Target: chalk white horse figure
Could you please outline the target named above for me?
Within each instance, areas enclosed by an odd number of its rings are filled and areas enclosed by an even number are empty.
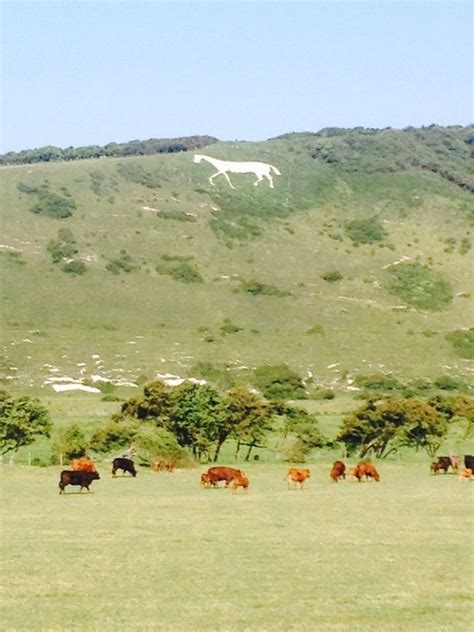
[[[196,154],[193,159],[194,163],[199,163],[204,160],[214,166],[218,171],[209,178],[209,182],[214,186],[213,178],[223,174],[231,188],[235,189],[226,172],[237,173],[253,173],[257,176],[257,180],[253,183],[256,187],[262,181],[264,177],[270,182],[270,188],[274,188],[273,181],[271,174],[272,172],[277,175],[281,175],[280,171],[274,166],[266,163],[258,162],[247,162],[225,161],[213,158],[208,156]]]

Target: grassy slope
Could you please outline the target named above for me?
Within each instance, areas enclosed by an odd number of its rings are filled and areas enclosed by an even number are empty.
[[[188,631],[230,630],[394,630],[399,631],[463,630],[471,624],[472,606],[469,577],[473,519],[472,484],[459,483],[456,476],[429,476],[426,465],[381,464],[381,483],[329,482],[329,462],[314,465],[305,491],[288,491],[283,480],[285,465],[249,466],[250,493],[232,496],[229,490],[200,490],[199,471],[179,471],[172,475],[140,471],[138,477],[110,479],[109,464],[101,468],[102,478],[92,484],[93,493],[80,495],[70,488],[66,496],[57,494],[59,468],[2,468],[2,561],[3,594],[0,607],[5,630],[173,630]]]
[[[31,165],[0,170],[0,184],[3,195],[2,243],[3,315],[4,327],[3,368],[12,386],[40,385],[49,374],[48,364],[73,377],[100,372],[103,376],[152,377],[157,370],[170,370],[184,375],[198,359],[246,365],[287,362],[303,373],[310,368],[319,382],[344,384],[343,373],[368,372],[381,368],[405,376],[436,376],[445,372],[468,375],[469,362],[459,358],[444,337],[444,332],[469,326],[471,253],[459,254],[461,239],[470,235],[466,217],[472,206],[472,195],[437,174],[412,168],[388,173],[344,168],[345,160],[332,166],[310,157],[315,148],[328,147],[332,140],[308,136],[283,138],[261,143],[218,143],[207,151],[216,158],[257,159],[278,165],[283,175],[275,178],[275,191],[263,183],[253,188],[251,176],[230,175],[237,191],[232,191],[222,178],[212,188],[206,180],[213,172],[209,164],[194,165],[189,154]],[[401,301],[384,290],[387,266],[403,257],[429,264],[451,282],[455,296],[451,304],[439,313],[403,308]],[[36,196],[18,192],[17,184],[39,185],[45,182],[57,193],[65,186],[78,206],[72,218],[57,220],[35,215],[28,210],[36,201]],[[89,271],[79,278],[64,273],[52,261],[45,247],[61,227],[71,228]],[[389,233],[383,245],[354,246],[343,230],[347,221],[376,215]],[[205,283],[184,284],[154,270],[163,255],[191,257]],[[290,297],[252,296],[238,291],[241,280],[253,279],[291,293]],[[117,169],[120,164],[139,165],[163,185],[152,189],[124,177]],[[116,276],[105,270],[105,265],[124,248],[141,269]],[[195,222],[164,219],[144,206],[167,212],[195,213]],[[447,157],[446,166],[468,178],[465,161]],[[224,337],[219,329],[227,317],[243,330]],[[324,282],[320,275],[336,268],[344,277],[337,283]],[[387,135],[387,154],[399,151],[400,139]],[[15,263],[5,252],[15,247],[26,264]],[[408,155],[421,149],[411,137],[404,147]],[[100,174],[100,193],[93,192],[91,174]],[[318,323],[324,333],[308,335],[306,331]],[[456,240],[451,253],[445,240],[449,238]]]

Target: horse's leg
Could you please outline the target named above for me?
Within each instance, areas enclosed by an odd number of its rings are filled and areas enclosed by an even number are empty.
[[[263,174],[268,180],[270,184],[270,188],[274,188],[272,176],[271,177],[270,173],[266,173],[264,174]]]
[[[231,188],[235,189],[235,188],[232,184],[225,171],[219,171],[209,178],[210,183],[214,186],[213,178],[217,177],[219,175],[224,175]]]
[[[222,173],[225,177],[228,183],[232,189],[233,189],[237,188],[233,186],[226,172],[224,170]]]
[[[263,180],[263,176],[260,174],[256,174],[258,179],[254,182],[254,186],[258,186],[259,183]]]

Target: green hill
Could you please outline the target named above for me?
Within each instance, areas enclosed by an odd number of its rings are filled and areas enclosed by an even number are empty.
[[[131,381],[165,371],[189,377],[200,362],[239,375],[258,365],[286,363],[303,375],[313,374],[315,383],[347,388],[357,374],[383,372],[402,377],[470,376],[472,368],[474,333],[472,329],[472,247],[474,127],[430,128],[402,130],[326,129],[314,134],[290,134],[263,142],[218,142],[198,151],[220,159],[270,162],[281,171],[272,190],[265,181],[255,188],[253,175],[230,174],[235,191],[219,176],[212,187],[207,179],[215,172],[208,163],[194,164],[191,152],[6,166],[0,169],[2,204],[1,272],[3,281],[3,382],[10,388],[42,385],[51,375],[89,378],[94,375]]]

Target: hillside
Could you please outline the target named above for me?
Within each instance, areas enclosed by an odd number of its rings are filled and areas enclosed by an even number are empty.
[[[212,187],[207,179],[215,172],[209,163],[194,164],[192,152],[30,164],[0,168],[2,209],[1,270],[3,282],[3,382],[10,388],[39,387],[54,376],[90,378],[94,375],[126,381],[153,377],[158,372],[189,376],[197,373],[196,363],[208,363],[237,377],[257,365],[287,363],[303,375],[313,375],[315,383],[347,388],[356,375],[382,371],[409,378],[453,375],[468,380],[473,369],[472,290],[473,147],[474,127],[428,128],[417,130],[326,130],[313,134],[290,134],[263,142],[218,142],[198,152],[226,160],[256,160],[273,164],[281,171],[272,190],[265,181],[255,188],[253,175],[230,174],[235,191],[219,176]]]

